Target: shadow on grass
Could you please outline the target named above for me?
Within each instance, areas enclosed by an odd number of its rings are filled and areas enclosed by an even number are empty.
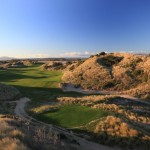
[[[61,96],[69,97],[72,96],[74,97],[79,96],[83,96],[85,95],[80,93],[74,92],[64,92],[59,88],[53,88],[37,87],[32,87],[22,86],[14,85],[14,87],[18,89],[22,94],[22,96],[29,97],[31,99],[37,101],[35,100],[42,101],[48,101],[54,99],[55,101],[56,97]]]
[[[47,76],[43,76],[37,77],[28,75],[24,75],[20,73],[20,69],[18,74],[17,72],[19,71],[10,71],[7,73],[4,71],[0,71],[0,77],[1,75],[0,82],[8,81],[6,82],[11,82],[15,80],[22,79],[40,79],[47,78]]]

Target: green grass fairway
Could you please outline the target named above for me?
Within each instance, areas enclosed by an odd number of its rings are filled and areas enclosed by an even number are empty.
[[[95,120],[99,118],[107,116],[109,114],[106,111],[98,110],[93,109],[89,107],[76,105],[67,105],[60,108],[60,109],[54,112],[47,112],[36,116],[37,119],[45,122],[53,124],[64,127],[68,128],[77,127],[83,125],[85,125],[93,120]]]
[[[44,101],[48,101],[52,99],[55,95],[74,95],[78,94],[73,92],[67,93],[63,93],[58,87],[59,83],[61,82],[61,78],[63,73],[60,71],[48,71],[44,70],[44,71],[40,69],[40,65],[33,65],[35,66],[20,68],[16,68],[5,70],[1,70],[0,73],[0,82],[3,83],[7,84],[12,85],[19,89],[23,95],[32,99],[33,100]]]
[[[9,69],[5,71],[0,71],[0,82],[2,82],[13,85],[18,86],[29,87],[33,87],[52,88],[56,88],[59,82],[61,82],[61,77],[62,73],[59,71],[42,71],[39,66],[40,65],[36,65],[32,67],[18,68],[13,69]]]

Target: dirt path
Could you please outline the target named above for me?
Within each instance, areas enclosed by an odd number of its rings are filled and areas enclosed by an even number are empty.
[[[26,105],[26,103],[30,101],[31,100],[25,97],[23,98],[21,98],[18,102],[17,100],[17,104],[14,112],[15,112],[16,115],[20,117],[23,117],[27,115],[24,109]]]
[[[65,92],[72,92],[70,91],[74,92],[78,92],[84,94],[97,94],[112,95],[116,95],[126,99],[133,100],[140,103],[148,105],[150,105],[150,103],[145,101],[143,101],[140,99],[139,98],[128,95],[123,95],[119,92],[113,91],[105,91],[91,90],[87,90],[80,88],[82,87],[76,88],[75,88],[73,84],[67,83],[69,84],[65,84],[65,86],[61,86],[61,89]]]
[[[113,148],[106,146],[101,145],[87,140],[78,136],[77,135],[77,134],[71,132],[63,128],[59,127],[58,127],[54,125],[47,124],[43,122],[37,120],[28,115],[25,111],[25,107],[27,103],[28,102],[31,100],[25,97],[23,98],[21,98],[18,102],[17,100],[17,104],[15,110],[15,114],[20,117],[27,120],[31,123],[35,124],[36,125],[46,126],[52,128],[60,133],[64,134],[65,135],[70,139],[73,139],[77,141],[78,144],[79,142],[78,149],[79,150],[122,150],[119,148]]]

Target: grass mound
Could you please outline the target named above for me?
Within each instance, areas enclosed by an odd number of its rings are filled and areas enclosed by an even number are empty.
[[[0,84],[0,101],[15,100],[13,99],[19,98],[21,94],[20,93],[17,89],[11,86],[3,84]]]

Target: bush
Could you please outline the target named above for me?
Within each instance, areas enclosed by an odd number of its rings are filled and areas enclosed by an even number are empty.
[[[135,70],[134,69],[133,74],[135,77],[142,74],[143,73],[145,72],[142,70]]]
[[[107,82],[104,86],[103,88],[105,89],[114,87],[115,85],[114,81],[110,82]]]
[[[99,59],[98,62],[99,63],[107,67],[110,67],[120,62],[123,58],[124,57],[118,57],[111,55],[107,55],[109,56],[106,56],[102,58]]]

